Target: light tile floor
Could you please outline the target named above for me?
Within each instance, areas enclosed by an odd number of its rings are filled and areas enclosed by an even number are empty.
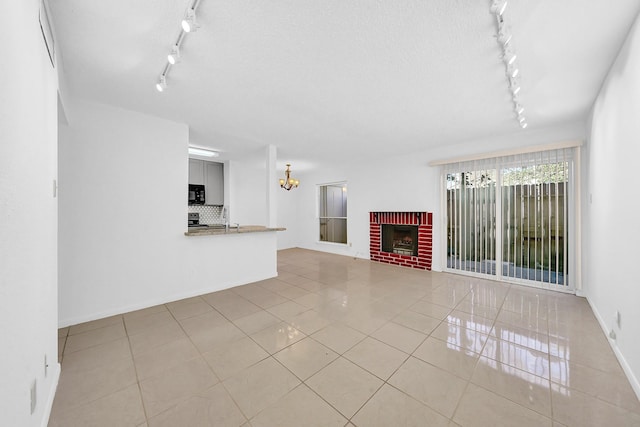
[[[59,330],[59,356],[63,366],[49,426],[501,426],[640,426],[640,405],[586,301],[573,296],[456,275],[419,271],[294,248],[278,253],[278,278],[251,284],[66,328]]]

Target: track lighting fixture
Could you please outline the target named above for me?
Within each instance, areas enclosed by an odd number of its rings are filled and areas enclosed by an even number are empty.
[[[197,31],[198,27],[199,27],[196,21],[195,9],[191,8],[187,10],[187,12],[184,18],[181,23],[183,31],[188,33]]]
[[[167,56],[167,58],[168,62],[172,65],[174,65],[180,61],[180,50],[178,45],[176,44],[172,49],[171,53]]]
[[[520,70],[516,63],[517,57],[512,42],[512,37],[507,20],[508,16],[505,15],[507,0],[490,0],[490,12],[495,15],[497,31],[496,39],[500,47],[508,81],[509,90],[511,91],[514,108],[518,122],[524,130],[527,126],[526,118],[523,115],[524,109],[520,103],[520,97],[521,87],[518,81],[520,74]]]
[[[196,21],[196,9],[200,1],[201,0],[192,0],[190,5],[185,13],[184,18],[181,22],[181,29],[176,41],[172,47],[171,51],[167,56],[167,62],[160,76],[159,80],[156,84],[156,88],[159,92],[163,92],[166,87],[166,79],[172,67],[181,61],[180,47],[185,36],[185,34],[196,31],[199,26]]]
[[[156,89],[158,92],[162,92],[166,89],[167,85],[166,81],[166,77],[164,74],[160,76],[159,80],[156,84]]]

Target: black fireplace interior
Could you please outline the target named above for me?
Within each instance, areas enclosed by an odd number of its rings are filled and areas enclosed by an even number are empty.
[[[381,229],[382,239],[382,251],[385,252],[414,256],[418,256],[418,226],[406,225],[383,224]]]

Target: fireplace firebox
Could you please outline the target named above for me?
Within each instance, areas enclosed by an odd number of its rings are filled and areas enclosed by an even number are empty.
[[[370,259],[373,261],[425,270],[431,270],[432,258],[432,234],[433,214],[428,212],[370,212]]]
[[[382,224],[382,252],[394,253],[403,255],[416,256],[418,255],[418,226],[407,225]]]

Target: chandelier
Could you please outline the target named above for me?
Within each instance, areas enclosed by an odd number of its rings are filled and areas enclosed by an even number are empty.
[[[289,191],[293,188],[297,188],[299,185],[299,180],[292,178],[291,177],[290,164],[286,164],[287,167],[285,171],[285,179],[279,179],[280,187],[286,190]]]

